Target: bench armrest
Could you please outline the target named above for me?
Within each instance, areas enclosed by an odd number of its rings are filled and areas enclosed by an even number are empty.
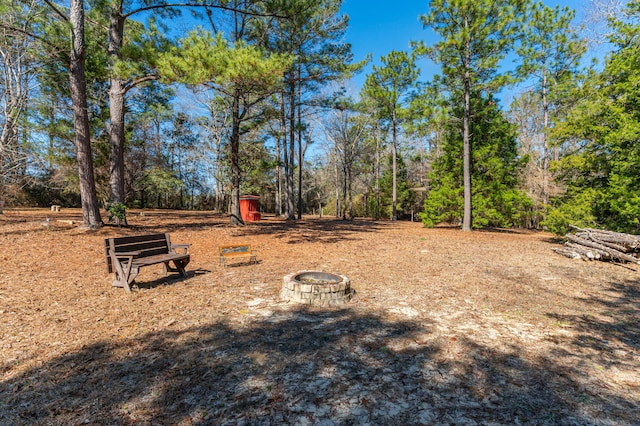
[[[191,244],[171,244],[171,250],[182,249],[184,249],[186,255],[187,252],[188,254],[188,249],[190,248]]]

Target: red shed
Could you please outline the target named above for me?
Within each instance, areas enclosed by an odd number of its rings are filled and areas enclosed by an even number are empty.
[[[259,196],[248,195],[246,196],[240,196],[240,210],[243,222],[257,221],[261,219],[261,215],[258,209]]]

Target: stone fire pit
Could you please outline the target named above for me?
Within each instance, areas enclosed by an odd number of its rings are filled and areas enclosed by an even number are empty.
[[[353,291],[350,286],[350,281],[347,276],[316,271],[300,271],[286,275],[283,279],[283,283],[280,295],[282,299],[294,302],[320,306],[330,306],[339,305],[350,301]]]

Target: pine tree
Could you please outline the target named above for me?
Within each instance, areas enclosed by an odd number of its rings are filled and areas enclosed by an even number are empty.
[[[578,66],[585,49],[585,44],[570,27],[576,12],[566,7],[562,8],[558,6],[551,8],[540,2],[536,2],[532,5],[524,34],[521,40],[521,45],[515,50],[522,60],[516,71],[521,79],[533,79],[535,86],[535,91],[539,96],[543,122],[538,132],[542,140],[541,167],[542,175],[541,202],[546,205],[549,197],[549,166],[551,158],[548,131],[552,124],[562,116],[563,110],[563,104],[567,104],[567,83],[572,84],[575,80]]]
[[[422,23],[436,32],[442,39],[431,48],[420,44],[418,51],[428,54],[431,58],[441,65],[445,89],[452,93],[455,99],[462,101],[463,108],[460,119],[461,129],[463,136],[463,169],[464,215],[462,225],[463,230],[470,231],[472,227],[472,189],[471,170],[472,142],[477,142],[476,136],[471,133],[470,125],[473,115],[471,95],[485,91],[494,92],[508,82],[504,75],[499,74],[499,63],[512,48],[518,28],[521,24],[520,14],[523,10],[526,0],[432,0],[429,6],[430,14],[422,16]]]
[[[265,34],[264,46],[271,51],[291,55],[295,60],[285,75],[283,89],[279,92],[280,130],[279,137],[282,143],[284,173],[285,217],[291,220],[302,216],[302,182],[305,146],[304,135],[308,126],[306,118],[319,106],[325,106],[329,103],[320,90],[326,84],[346,78],[355,70],[361,67],[362,63],[351,64],[353,57],[350,44],[343,41],[348,24],[348,17],[339,11],[343,0],[285,0],[277,3],[278,10],[287,15],[288,19],[267,21],[261,32]],[[296,160],[298,168],[298,191],[296,197],[294,184]]]
[[[239,202],[242,173],[240,162],[240,147],[241,139],[262,112],[256,109],[260,104],[277,90],[284,72],[291,64],[291,58],[285,55],[274,54],[267,56],[258,48],[239,40],[232,46],[220,35],[213,37],[210,33],[200,30],[193,32],[181,42],[179,47],[175,48],[159,59],[158,66],[166,78],[192,85],[201,84],[207,85],[229,99],[231,107],[231,126],[229,148],[232,193],[231,204],[231,223],[242,223]]]
[[[531,202],[527,196],[517,189],[521,171],[527,160],[518,157],[515,127],[506,120],[493,98],[485,99],[478,95],[471,97],[471,105],[475,112],[470,124],[470,131],[474,136],[475,143],[472,158],[471,180],[473,185],[474,209],[474,227],[506,227],[526,225],[526,212],[530,210]],[[462,166],[463,139],[456,121],[449,121],[446,127],[444,138],[443,155],[435,160],[429,175],[431,190],[425,202],[425,212],[419,215],[426,226],[434,226],[441,222],[457,224],[464,219],[464,204]],[[451,112],[456,116],[463,107],[458,107]]]

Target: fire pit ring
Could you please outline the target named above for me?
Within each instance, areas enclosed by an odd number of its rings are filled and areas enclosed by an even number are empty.
[[[349,302],[354,292],[350,286],[350,279],[343,275],[316,271],[299,271],[286,275],[283,279],[283,283],[280,295],[282,299],[294,302],[318,306],[333,306],[343,304]]]

